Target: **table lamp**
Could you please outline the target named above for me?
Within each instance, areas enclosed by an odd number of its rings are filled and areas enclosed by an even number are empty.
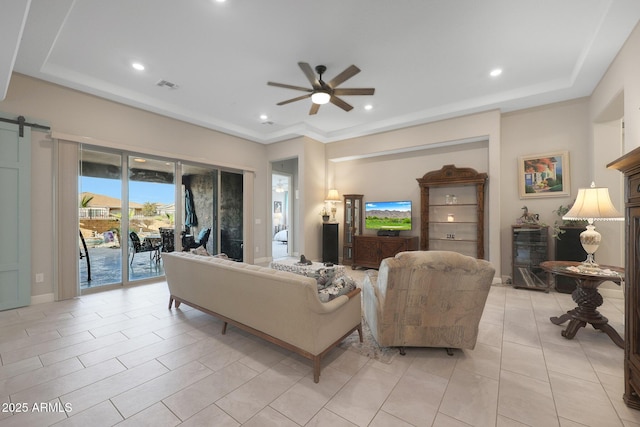
[[[591,187],[579,189],[577,197],[572,207],[561,219],[566,220],[576,221],[585,220],[588,222],[587,229],[580,234],[580,240],[584,249],[588,254],[587,258],[583,263],[583,267],[597,269],[598,265],[594,260],[593,254],[596,252],[601,242],[601,234],[595,230],[594,221],[623,221],[624,217],[613,205],[610,199],[608,189],[603,187],[595,187],[595,183],[592,182]]]
[[[341,200],[338,191],[335,189],[330,189],[327,196],[325,200],[325,202],[330,202],[331,204],[331,211],[332,215],[331,220],[333,222],[337,221],[336,220],[335,216],[337,211],[336,202],[341,202]]]

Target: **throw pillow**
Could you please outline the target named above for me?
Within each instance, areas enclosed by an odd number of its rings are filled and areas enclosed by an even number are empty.
[[[319,298],[323,302],[327,302],[332,300],[339,296],[346,294],[350,292],[356,288],[355,282],[350,276],[343,275],[335,279],[326,286],[318,291]]]
[[[330,285],[334,278],[335,274],[335,269],[319,268],[321,269],[311,271],[305,274],[309,277],[313,277],[317,281],[318,290],[322,289]]]

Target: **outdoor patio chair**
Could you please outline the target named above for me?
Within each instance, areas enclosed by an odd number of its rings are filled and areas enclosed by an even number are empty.
[[[191,242],[188,242],[188,246],[187,249],[191,249],[196,248],[202,246],[206,248],[207,243],[209,239],[211,231],[211,228],[203,228],[199,233],[197,239]]]
[[[175,248],[174,249],[175,244],[174,237],[174,228],[164,228],[160,227],[159,230],[161,238],[162,244],[162,252],[173,252]]]
[[[162,243],[154,245],[148,242],[142,243],[139,237],[136,232],[132,231],[129,234],[130,247],[129,245],[131,256],[130,264],[131,266],[136,253],[145,252],[149,252],[150,261],[155,261],[157,264],[160,260],[160,250],[162,247]]]

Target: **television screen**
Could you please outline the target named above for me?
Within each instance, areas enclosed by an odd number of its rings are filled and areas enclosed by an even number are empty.
[[[365,203],[365,228],[379,230],[411,230],[412,226],[411,217],[412,210],[411,201],[393,201],[389,202],[369,202]]]

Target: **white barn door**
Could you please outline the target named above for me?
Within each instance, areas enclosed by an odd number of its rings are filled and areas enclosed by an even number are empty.
[[[29,305],[31,297],[31,206],[30,200],[31,154],[30,127],[24,127],[24,136],[20,138],[18,125],[0,122],[0,310],[4,310]]]

